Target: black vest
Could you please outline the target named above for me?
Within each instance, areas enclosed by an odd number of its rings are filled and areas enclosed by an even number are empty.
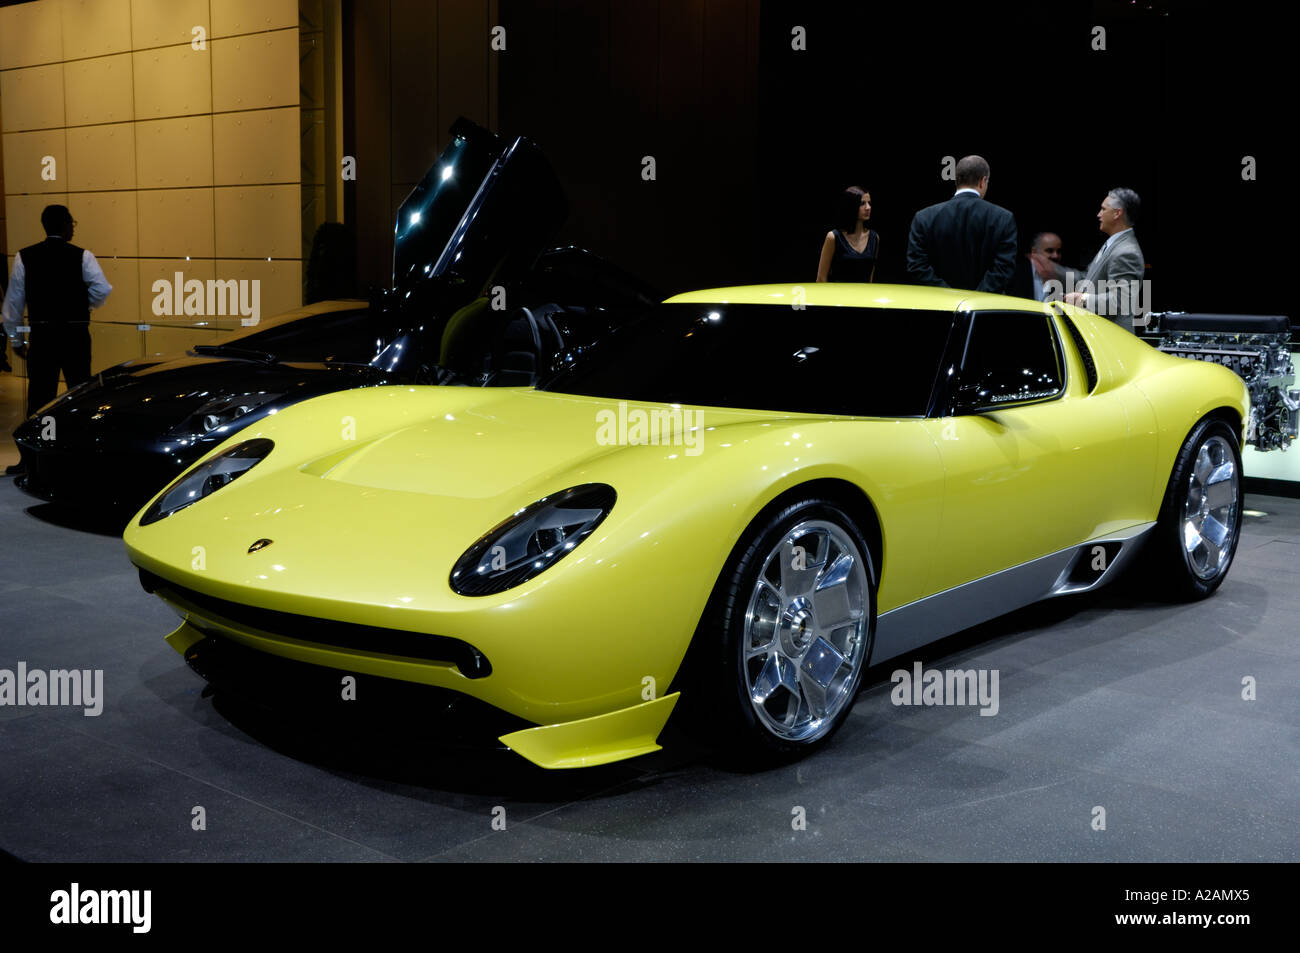
[[[89,318],[89,304],[88,287],[82,276],[83,249],[61,238],[47,237],[44,242],[21,249],[20,253],[25,270],[25,294],[29,320],[32,324],[50,323],[88,322]]]

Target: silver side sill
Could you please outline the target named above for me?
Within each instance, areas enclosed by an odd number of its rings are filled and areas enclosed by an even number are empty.
[[[1049,597],[1092,590],[1115,578],[1156,525],[1153,521],[1074,546],[944,591],[879,615],[869,665],[883,662],[964,629]],[[1092,567],[1099,563],[1105,567],[1099,570]],[[1099,560],[1097,546],[1103,555]]]

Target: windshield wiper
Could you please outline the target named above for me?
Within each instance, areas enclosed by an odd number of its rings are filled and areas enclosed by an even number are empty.
[[[192,347],[193,352],[201,355],[226,356],[272,364],[279,362],[277,356],[270,352],[222,344],[199,344]]]

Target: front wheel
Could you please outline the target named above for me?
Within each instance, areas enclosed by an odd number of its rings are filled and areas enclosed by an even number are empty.
[[[1159,518],[1154,542],[1158,569],[1169,595],[1186,601],[1209,596],[1223,582],[1235,554],[1242,516],[1241,461],[1236,434],[1228,423],[1219,419],[1206,419],[1193,428],[1176,459]]]
[[[803,755],[826,741],[846,718],[853,705],[869,654],[875,614],[876,575],[866,540],[850,516],[831,500],[810,498],[785,506],[753,527],[720,577],[714,599],[697,635],[704,643],[702,678],[696,689],[717,702],[706,706],[714,737],[742,759],[772,762]]]

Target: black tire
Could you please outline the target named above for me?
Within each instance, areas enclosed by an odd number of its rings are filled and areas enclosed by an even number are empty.
[[[853,707],[870,654],[876,619],[877,574],[867,541],[853,519],[837,502],[810,494],[760,516],[738,543],[719,577],[694,638],[684,673],[682,702],[697,735],[727,759],[749,768],[789,762],[822,746],[834,735]],[[825,570],[827,564],[846,566],[833,555],[837,552],[857,560],[862,573],[850,571],[840,592],[849,611],[864,612],[860,623],[847,621],[833,632],[821,630],[835,624],[834,612],[797,607],[797,600],[771,595],[784,609],[773,611],[773,647],[786,635],[792,648],[804,641],[804,655],[795,670],[799,685],[815,689],[835,661],[822,643],[829,639],[832,648],[853,646],[822,691],[836,697],[835,709],[803,738],[793,733],[783,738],[769,722],[776,721],[774,705],[797,708],[801,697],[780,684],[767,697],[760,714],[758,703],[752,700],[750,681],[762,675],[763,660],[754,659],[747,665],[741,654],[745,641],[762,627],[748,627],[750,604],[768,596],[758,593],[760,574],[772,575],[776,547],[800,526],[806,529],[796,544],[808,548],[826,543],[827,551],[814,552],[811,565],[822,565],[815,578],[826,583],[815,591],[824,604],[837,601],[838,595],[826,600],[827,590],[839,586]],[[796,619],[784,628],[780,620]]]
[[[1230,568],[1239,538],[1243,504],[1239,437],[1232,426],[1221,418],[1207,418],[1198,422],[1186,439],[1174,463],[1152,542],[1151,556],[1156,577],[1165,596],[1180,601],[1192,601],[1207,597],[1219,587]],[[1206,493],[1195,467],[1204,450],[1207,460],[1231,464],[1231,479],[1218,479],[1215,487],[1228,486],[1212,494]],[[1185,545],[1185,526],[1190,514],[1194,523],[1197,514],[1208,512],[1215,523],[1204,536],[1194,535],[1188,538],[1201,540],[1194,546]],[[1230,534],[1221,547],[1213,543],[1220,526]],[[1229,507],[1211,507],[1208,503],[1231,499]]]

